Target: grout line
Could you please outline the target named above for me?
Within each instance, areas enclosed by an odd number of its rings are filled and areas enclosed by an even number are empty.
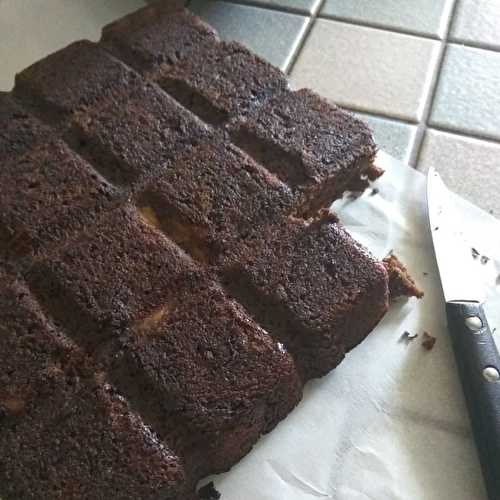
[[[454,19],[458,4],[458,0],[455,0],[453,5],[450,11],[439,49],[435,68],[429,86],[420,122],[417,128],[413,145],[409,157],[408,164],[417,170],[424,138],[435,99],[442,72],[448,44],[448,38]]]
[[[264,4],[261,3],[256,0],[218,0],[222,2],[233,4],[253,7],[285,13],[293,14],[310,17],[312,12],[304,8],[288,6],[284,5]]]
[[[402,35],[414,36],[420,38],[436,41],[440,41],[442,39],[437,35],[429,34],[401,27],[392,27],[379,23],[355,19],[339,16],[328,15],[319,15],[318,18],[323,20],[340,22],[351,25],[374,29],[397,34]]]
[[[460,137],[466,139],[472,139],[481,141],[489,143],[492,145],[500,146],[499,138],[491,135],[485,134],[484,132],[466,131],[448,126],[436,125],[427,125],[428,130],[433,130],[446,133]]]
[[[359,106],[359,107],[354,103],[352,103],[348,106],[339,104],[335,101],[331,101],[342,109],[346,109],[352,112],[368,114],[377,117],[390,120],[409,125],[416,126],[420,124],[418,119],[413,120],[409,118],[405,118],[396,115],[386,114],[382,112],[378,112],[372,109]]]
[[[289,75],[295,63],[298,56],[302,49],[309,34],[312,29],[314,21],[314,17],[307,17],[307,23],[303,27],[296,40],[291,44],[289,52],[284,65],[280,69],[287,75]]]
[[[478,50],[482,50],[488,52],[493,52],[500,53],[500,47],[491,44],[480,42],[468,41],[459,39],[454,37],[448,40],[448,44],[462,48],[469,48]]]
[[[297,60],[315,24],[318,14],[323,6],[326,0],[319,0],[316,4],[312,11],[310,16],[309,21],[301,37],[290,55],[286,65],[285,72],[289,77]]]
[[[413,121],[406,119],[369,110],[370,111],[366,111],[362,109],[357,109],[354,107],[339,106],[345,110],[354,113],[361,113],[365,115],[369,115],[371,117],[390,121],[395,122],[399,124],[404,125],[415,127],[418,125],[419,121]]]

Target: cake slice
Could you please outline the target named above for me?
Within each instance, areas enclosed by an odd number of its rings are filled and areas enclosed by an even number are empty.
[[[186,107],[205,120],[213,124],[223,124],[231,115],[242,113],[271,94],[287,88],[286,76],[280,71],[258,57],[240,44],[234,42],[228,43],[220,41],[214,31],[189,11],[172,6],[165,2],[146,7],[104,28],[101,43],[109,50],[146,76],[154,80]]]
[[[276,222],[292,210],[294,198],[288,187],[257,164],[243,152],[228,142],[207,140],[181,155],[172,164],[158,179],[153,181],[138,197],[137,204],[145,219],[163,231],[196,260],[205,265],[214,265],[235,246],[242,244],[249,235],[259,230],[262,226]]]
[[[191,474],[197,479],[227,470],[250,450],[262,433],[269,431],[292,410],[300,398],[302,385],[292,359],[283,346],[276,342],[248,316],[241,306],[228,298],[220,287],[201,273],[189,273],[182,282],[170,283],[163,296],[163,304],[147,317],[135,323],[117,340],[101,350],[101,358],[114,383],[135,405],[154,427],[185,459]]]
[[[345,353],[362,341],[381,319],[388,307],[388,295],[387,274],[384,266],[368,254],[331,215],[323,213],[320,218],[309,223],[298,219],[288,219],[277,225],[267,227],[254,239],[249,239],[236,257],[232,256],[221,268],[221,274],[227,288],[275,338],[281,341],[294,356],[306,380],[313,377],[322,376],[339,364]]]
[[[95,104],[115,90],[134,85],[140,78],[138,74],[113,57],[97,45],[89,41],[84,40],[75,42],[35,63],[16,75],[14,94],[45,120],[56,125],[64,124],[74,112]]]
[[[87,498],[154,499],[184,500],[190,497],[193,485],[186,476],[181,462],[169,448],[161,442],[105,380],[105,376],[95,370],[95,366],[69,341],[56,331],[46,319],[24,285],[1,274],[2,286],[0,293],[0,358],[2,366],[0,392],[0,495],[3,500],[37,499],[66,500]]]
[[[85,161],[69,149],[62,141],[54,139],[32,147],[29,152],[5,162],[0,170],[0,184],[2,188],[2,195],[0,199],[0,253],[13,257],[36,254],[50,245],[62,241],[70,235],[87,226],[92,225],[99,214],[117,204],[120,197],[118,191],[93,170]]]
[[[145,318],[162,306],[165,294],[173,287],[182,282],[185,274],[195,269],[195,265],[183,252],[160,233],[143,222],[138,214],[130,206],[111,211],[85,231],[68,240],[65,245],[52,252],[42,255],[27,272],[27,277],[38,297],[58,320],[64,324],[70,333],[80,344],[91,351],[111,337],[121,334],[126,327]]]
[[[12,99],[12,95],[5,93],[0,93],[0,162],[3,163],[12,158],[18,157],[33,148],[38,144],[50,139],[53,135],[50,129],[28,113]]]
[[[313,214],[320,208],[329,206],[334,200],[341,197],[346,190],[363,191],[368,185],[368,181],[377,178],[382,172],[373,165],[376,149],[370,129],[362,122],[349,113],[328,102],[310,90],[303,89],[295,92],[289,91],[280,94],[266,102],[263,106],[254,109],[248,114],[235,119],[230,126],[232,141],[290,186],[298,196],[297,213],[308,216]]]
[[[71,127],[66,136],[66,140],[108,178],[120,185],[135,188],[169,167],[176,156],[185,150],[194,147],[202,138],[215,135],[209,128],[155,85],[144,81],[141,85],[119,86],[96,104],[74,114]]]

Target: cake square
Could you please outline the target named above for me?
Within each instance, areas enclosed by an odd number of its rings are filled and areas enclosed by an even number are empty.
[[[297,213],[304,215],[312,215],[320,208],[327,207],[347,190],[360,191],[383,172],[372,165],[377,150],[369,127],[349,113],[328,102],[310,90],[303,90],[283,92],[269,100],[262,106],[254,109],[248,114],[232,121],[230,128],[233,142],[290,186],[298,195]]]
[[[177,154],[194,146],[200,139],[214,134],[207,126],[184,109],[175,101],[155,85],[147,82],[141,85],[122,88],[102,99],[99,104],[74,115],[72,126],[66,137],[83,156],[89,159],[106,177],[119,184],[134,187],[147,180],[168,167]]]
[[[120,194],[81,158],[70,150],[62,141],[52,140],[35,147],[22,156],[5,163],[0,170],[0,184],[2,188],[2,195],[0,199],[0,252],[15,257],[31,254],[36,254],[51,244],[60,243],[71,234],[94,224],[97,216],[118,202]]]
[[[4,163],[11,158],[15,158],[23,154],[33,148],[39,143],[49,140],[52,135],[50,129],[28,113],[12,99],[10,95],[6,93],[0,93],[0,162]]]
[[[201,273],[193,273],[164,293],[162,306],[146,318],[134,324],[119,340],[104,350],[105,365],[114,383],[154,424],[155,429],[190,463],[196,476],[224,471],[248,452],[261,434],[270,430],[297,404],[301,393],[301,382],[292,359],[283,346],[274,340],[248,316],[241,306],[228,298],[219,286]]]
[[[80,344],[91,350],[109,338],[121,334],[124,328],[150,314],[162,305],[164,294],[182,280],[185,274],[195,269],[194,263],[162,234],[144,223],[132,208],[124,207],[109,212],[89,230],[67,241],[66,245],[36,261],[26,275],[38,297],[58,320],[62,322]]]
[[[265,329],[282,342],[294,356],[306,380],[312,377],[322,376],[335,367],[342,359],[345,353],[359,343],[375,326],[387,310],[388,304],[387,274],[384,266],[367,253],[330,214],[323,213],[321,217],[311,222],[295,219],[284,220],[281,224],[267,227],[257,238],[248,240],[236,257],[232,256],[221,268],[222,278],[227,288]]]
[[[35,63],[16,75],[14,94],[25,102],[30,104],[31,108],[46,120],[57,124],[68,119],[74,112],[95,104],[114,90],[134,85],[140,76],[97,45],[87,40],[75,42]]]
[[[156,2],[115,21],[109,24],[103,28],[101,43],[106,49],[131,66],[142,72],[146,72],[159,65],[165,65],[172,64],[191,57],[199,50],[200,44],[211,43],[217,39],[217,35],[214,29],[183,7],[184,2],[175,0],[166,2]]]
[[[288,84],[284,74],[236,42],[221,42],[215,32],[198,18],[186,10],[169,8],[159,3],[138,11],[134,16],[127,17],[104,28],[102,42],[109,50],[125,60],[143,74],[155,80],[182,104],[209,123],[218,124],[225,122],[230,115],[246,112],[250,107],[256,105],[273,93],[286,89]]]
[[[222,254],[231,250],[234,245],[239,245],[252,233],[259,230],[262,226],[275,222],[292,210],[294,198],[289,188],[257,164],[239,149],[224,141],[203,141],[199,145],[179,156],[158,180],[153,181],[138,198],[137,205],[150,223],[157,226],[196,260],[203,264],[215,264]]]
[[[132,498],[157,499],[158,495],[171,500],[182,498],[184,493],[192,487],[186,477],[179,459],[147,428],[139,417],[131,412],[124,401],[85,358],[80,351],[56,331],[46,319],[24,285],[1,274],[3,284],[0,293],[0,358],[2,365],[0,392],[0,493],[5,499],[36,498],[66,499],[71,498]]]

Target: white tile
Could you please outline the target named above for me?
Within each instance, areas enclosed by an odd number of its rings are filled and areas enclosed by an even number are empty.
[[[373,132],[375,141],[380,150],[382,150],[407,164],[408,163],[415,138],[417,128],[415,125],[411,125],[393,120],[374,116],[363,113],[356,113],[360,118],[368,123]]]
[[[328,20],[317,20],[292,70],[292,82],[297,87],[311,87],[326,97],[343,106],[358,110],[416,121],[421,117],[428,93],[431,80],[437,61],[440,42],[436,41]]]
[[[435,96],[430,121],[432,125],[460,131],[466,134],[470,133],[492,138],[500,139],[500,53],[486,50],[454,45],[449,45],[446,53]]]
[[[309,18],[304,16],[251,6],[211,0],[192,0],[189,5],[190,9],[214,27],[225,40],[237,40],[259,55],[285,71],[291,58],[304,34]]]
[[[427,130],[420,156],[418,169],[426,172],[430,167],[434,167],[442,175],[445,182],[450,188],[470,201],[500,218],[500,144],[433,130]]]
[[[326,0],[320,15],[331,16],[335,18],[370,24],[370,25],[403,30],[413,33],[442,37],[446,29],[453,5],[453,0]]]
[[[46,0],[37,2],[17,0],[1,0],[0,5],[0,90],[10,90],[13,86],[15,74],[41,58],[63,47],[76,40],[84,38],[95,40],[100,39],[100,31],[102,26],[132,11],[141,7],[145,4],[142,0],[91,0],[79,1],[57,0]]]
[[[500,0],[458,0],[455,18],[451,31],[451,38],[455,40],[466,42],[471,42],[477,44],[485,44],[493,47],[500,48]]]

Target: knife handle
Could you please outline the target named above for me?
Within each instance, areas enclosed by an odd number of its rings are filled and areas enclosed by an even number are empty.
[[[460,377],[463,388],[488,495],[490,500],[500,500],[500,356],[493,338],[482,305],[476,302],[450,302],[446,304],[448,324]]]

